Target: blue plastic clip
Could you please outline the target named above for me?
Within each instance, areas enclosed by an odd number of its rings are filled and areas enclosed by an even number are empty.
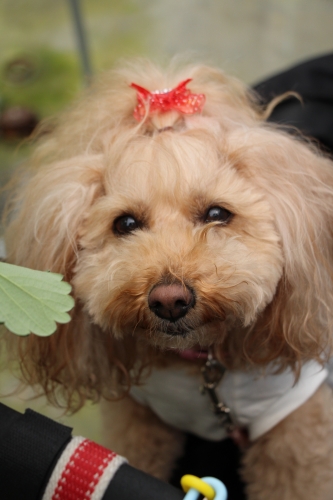
[[[224,484],[219,480],[215,478],[211,477],[203,477],[202,480],[203,481],[211,486],[215,491],[215,495],[214,500],[227,500],[227,496],[228,496],[226,488]],[[200,492],[199,492],[193,488],[190,488],[188,492],[186,494],[183,500],[198,500],[199,496],[200,496]]]

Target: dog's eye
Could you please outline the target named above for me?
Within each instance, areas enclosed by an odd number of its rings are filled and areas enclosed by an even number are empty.
[[[113,228],[114,232],[118,235],[125,235],[141,227],[141,224],[131,215],[126,215],[119,217],[114,221]]]
[[[216,206],[209,208],[204,218],[205,223],[214,222],[220,222],[224,224],[227,224],[231,219],[233,215],[230,211],[222,207]]]

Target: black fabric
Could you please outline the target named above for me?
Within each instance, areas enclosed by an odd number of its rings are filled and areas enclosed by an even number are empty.
[[[184,456],[179,461],[172,478],[171,483],[177,487],[180,483],[180,478],[186,474],[192,474],[200,477],[211,476],[221,480],[225,485],[228,491],[228,500],[245,500],[244,485],[241,480],[238,471],[240,467],[241,452],[231,439],[226,439],[220,442],[216,442],[205,440],[193,435],[189,434],[187,439]]]
[[[303,102],[291,97],[277,106],[268,120],[270,121],[290,126],[290,132],[293,133],[292,127],[296,127],[306,135],[317,140],[324,150],[333,154],[333,54],[328,54],[323,56],[307,61],[255,85],[254,88],[260,96],[263,103],[267,103],[275,97],[290,91],[298,92]]]
[[[29,409],[23,414],[15,411],[0,403],[0,498],[6,500],[39,500],[42,496],[50,475],[62,451],[71,438],[71,429]]]
[[[123,464],[118,470],[109,485],[103,497],[103,500],[181,500],[184,498],[184,494],[180,488],[176,488],[136,469],[127,464]]]

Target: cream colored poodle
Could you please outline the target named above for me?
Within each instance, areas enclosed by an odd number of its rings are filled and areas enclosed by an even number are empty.
[[[71,110],[40,135],[29,172],[30,180],[21,182],[11,203],[6,239],[9,261],[24,266],[63,273],[72,286],[76,304],[71,324],[61,325],[51,338],[25,337],[16,344],[25,377],[31,384],[40,383],[51,401],[65,401],[69,410],[80,408],[86,400],[102,398],[106,445],[128,458],[131,464],[166,480],[183,448],[183,430],[218,441],[229,434],[237,439],[247,433],[242,470],[250,500],[333,500],[333,400],[331,390],[325,383],[327,372],[325,364],[331,354],[333,301],[333,163],[310,144],[266,122],[268,111],[261,109],[254,95],[240,82],[215,69],[203,66],[171,67],[165,72],[146,61],[139,61],[104,75]],[[204,376],[208,387],[203,395],[198,391]],[[215,414],[210,402],[215,399]]]

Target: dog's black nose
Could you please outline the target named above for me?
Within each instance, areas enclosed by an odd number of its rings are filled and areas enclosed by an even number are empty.
[[[164,284],[156,285],[151,291],[148,298],[148,303],[149,307],[159,318],[173,322],[178,320],[186,315],[190,309],[194,307],[195,302],[195,298],[193,293],[188,286],[178,283],[174,283],[169,285]]]

